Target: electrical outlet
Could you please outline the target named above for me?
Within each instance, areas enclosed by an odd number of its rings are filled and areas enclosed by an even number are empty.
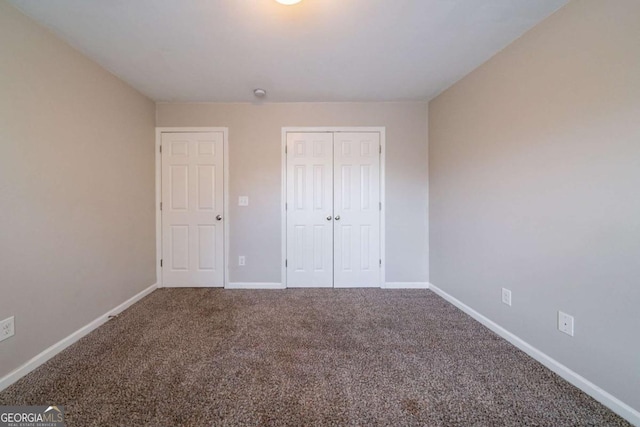
[[[15,334],[15,331],[14,316],[12,316],[0,322],[0,341],[2,341],[9,338]]]
[[[239,256],[238,263],[239,266],[244,266],[246,265],[246,261],[245,256]]]
[[[249,204],[249,200],[248,196],[240,196],[238,201],[238,205],[241,206],[248,206]]]
[[[558,311],[558,329],[562,332],[574,337],[574,317],[561,311]]]
[[[507,305],[510,306],[512,305],[511,291],[505,288],[502,288],[502,302]]]

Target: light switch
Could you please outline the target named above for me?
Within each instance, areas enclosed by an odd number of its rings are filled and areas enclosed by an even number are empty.
[[[241,206],[247,206],[249,205],[249,201],[248,196],[240,196],[239,199],[238,205]]]

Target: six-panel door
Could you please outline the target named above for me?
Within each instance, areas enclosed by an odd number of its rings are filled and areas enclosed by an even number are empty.
[[[287,181],[286,185],[287,195],[287,287],[333,287],[333,133],[287,133]]]
[[[166,133],[162,132],[162,231],[163,285],[170,287],[211,287],[224,285],[223,184],[223,132],[184,132]]]
[[[378,132],[341,132],[334,135],[334,287],[380,287],[380,184],[379,151],[380,141]]]

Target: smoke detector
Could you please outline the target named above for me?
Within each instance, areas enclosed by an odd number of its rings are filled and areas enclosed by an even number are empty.
[[[264,89],[258,88],[253,91],[254,95],[258,98],[262,98],[266,96],[266,92]]]

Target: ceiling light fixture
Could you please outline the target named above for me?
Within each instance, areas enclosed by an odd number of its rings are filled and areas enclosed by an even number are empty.
[[[258,98],[262,98],[266,95],[266,91],[263,89],[258,88],[254,90],[254,95]]]
[[[275,0],[279,3],[285,5],[293,5],[298,3],[302,0]]]

